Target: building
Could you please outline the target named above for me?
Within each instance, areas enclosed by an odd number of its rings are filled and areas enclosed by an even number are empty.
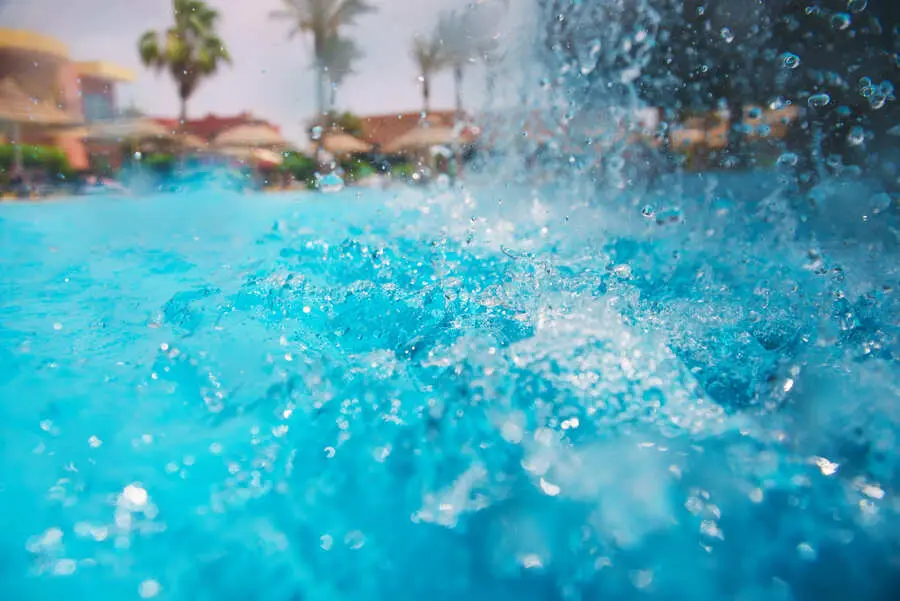
[[[116,88],[119,83],[135,81],[135,73],[109,62],[99,61],[78,62],[72,59],[65,44],[53,38],[29,31],[6,29],[0,29],[0,80],[9,79],[38,103],[55,106],[71,116],[73,123],[85,123],[114,117],[118,111]],[[55,145],[64,149],[73,167],[88,168],[87,153],[76,132],[57,127],[49,127],[33,122],[21,122],[18,130],[22,143]],[[12,136],[9,130],[4,132],[7,140]]]
[[[420,125],[422,117],[420,112],[408,112],[381,115],[365,116],[360,118],[363,124],[363,132],[362,139],[378,148],[385,147],[391,142],[408,133]],[[431,126],[452,127],[455,122],[455,111],[448,110],[444,111],[431,111],[426,115]]]
[[[206,143],[212,142],[216,136],[225,131],[243,125],[260,125],[265,126],[280,134],[281,131],[279,127],[263,119],[257,117],[250,112],[245,111],[236,115],[228,116],[209,114],[199,119],[189,119],[182,125],[178,119],[168,118],[153,118],[153,121],[173,131],[182,131],[201,140]]]

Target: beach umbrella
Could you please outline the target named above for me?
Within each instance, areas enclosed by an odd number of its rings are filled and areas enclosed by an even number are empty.
[[[94,142],[138,142],[148,140],[170,140],[175,138],[176,134],[171,130],[151,119],[140,118],[136,119],[119,120],[98,122],[85,127],[81,136],[84,140]]]
[[[402,135],[385,146],[385,152],[393,153],[423,150],[436,146],[450,146],[456,144],[471,142],[474,138],[471,132],[464,131],[459,134],[453,127],[441,126],[418,127]]]
[[[22,169],[21,138],[21,125],[33,124],[49,126],[64,126],[78,123],[80,119],[54,106],[36,100],[26,93],[10,78],[0,80],[0,123],[5,123],[11,125],[15,157],[15,166],[18,171]]]
[[[283,154],[269,149],[261,148],[250,148],[245,146],[243,147],[237,147],[217,148],[216,153],[246,162],[258,167],[273,167],[281,165],[284,160]]]
[[[256,148],[285,148],[289,145],[280,133],[270,126],[263,124],[243,124],[225,130],[214,139],[213,144],[216,148],[235,148],[239,147]]]
[[[344,155],[366,153],[372,149],[372,145],[349,134],[338,132],[323,135],[323,145],[324,149],[333,155]]]

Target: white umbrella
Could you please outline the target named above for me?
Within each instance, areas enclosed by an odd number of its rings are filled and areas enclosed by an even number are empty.
[[[219,134],[212,143],[218,148],[250,147],[255,148],[284,148],[289,145],[282,135],[270,126],[263,124],[243,124],[231,128]]]

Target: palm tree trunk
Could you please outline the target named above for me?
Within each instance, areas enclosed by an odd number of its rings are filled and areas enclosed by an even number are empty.
[[[463,65],[459,63],[454,65],[453,70],[453,74],[455,90],[455,106],[457,119],[461,119],[463,112],[462,92],[463,74]]]
[[[741,98],[729,98],[727,109],[729,113],[728,149],[728,153],[735,162],[735,166],[741,165],[744,158],[743,154],[744,146],[744,106]]]
[[[423,76],[422,86],[423,106],[423,111],[426,115],[430,110],[430,77],[426,75],[427,76]]]
[[[187,98],[184,96],[180,96],[180,115],[179,120],[181,129],[183,130],[187,121]]]
[[[463,72],[463,66],[460,62],[453,66],[453,74],[455,89],[455,118],[457,125],[457,130],[464,117],[463,111],[462,94]],[[457,140],[455,144],[455,148],[454,159],[456,163],[456,177],[459,178],[462,174],[462,164],[463,160],[461,143]]]

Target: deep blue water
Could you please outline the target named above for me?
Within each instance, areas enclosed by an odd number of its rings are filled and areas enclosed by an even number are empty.
[[[496,599],[889,599],[900,584],[898,472],[897,206],[865,182],[830,183],[804,199],[780,187],[773,176],[671,180],[657,192],[627,193],[611,198],[509,187],[428,195],[417,191],[258,196],[201,193],[143,198],[97,198],[0,205],[0,504],[0,599],[37,600],[58,598],[277,601]]]

